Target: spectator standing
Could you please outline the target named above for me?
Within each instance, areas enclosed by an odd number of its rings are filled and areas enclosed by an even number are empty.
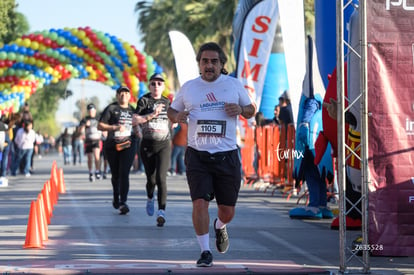
[[[39,132],[37,132],[36,135],[35,143],[34,148],[34,155],[37,155],[40,160],[42,157],[43,152],[42,151],[42,144],[44,141],[43,135]]]
[[[72,138],[73,156],[73,165],[76,165],[77,160],[80,166],[82,164],[82,160],[84,153],[84,134],[82,130],[82,127],[77,126],[72,134]]]
[[[0,181],[3,185],[7,185],[8,181],[7,177],[6,179],[7,165],[3,167],[3,158],[8,158],[8,152],[9,152],[8,148],[10,141],[8,133],[8,126],[6,122],[5,124],[4,117],[3,115],[0,121],[0,159],[2,166],[1,164],[0,170],[1,168],[0,175]]]
[[[170,166],[171,152],[171,124],[167,116],[167,110],[170,104],[170,100],[162,95],[165,88],[165,82],[162,75],[155,73],[149,78],[149,88],[150,92],[140,98],[137,104],[136,111],[137,115],[146,115],[152,113],[159,106],[163,106],[162,111],[158,116],[142,124],[141,125],[142,132],[141,151],[141,155],[144,166],[147,181],[146,186],[147,198],[146,211],[149,216],[154,216],[154,194],[156,186],[157,188],[157,195],[158,209],[156,221],[158,226],[163,226],[166,220],[165,212],[167,201],[167,173]]]
[[[23,172],[26,177],[30,177],[30,173],[31,159],[33,152],[34,145],[36,136],[35,132],[33,129],[33,122],[30,120],[23,122],[23,127],[18,129],[14,141],[17,149],[16,154],[16,158],[12,166],[12,176],[16,176],[17,171],[22,160],[24,164]]]
[[[174,176],[177,172],[180,175],[184,174],[186,169],[185,168],[184,157],[185,151],[187,144],[187,135],[188,127],[187,123],[180,123],[175,124],[175,127],[173,127],[172,149],[171,158],[171,164],[170,175]]]
[[[60,136],[57,141],[62,147],[63,153],[64,165],[68,165],[71,163],[72,153],[72,135],[68,132],[68,128],[65,128],[63,133]]]
[[[272,123],[275,125],[279,125],[281,124],[280,121],[279,117],[280,113],[280,107],[279,105],[275,105],[274,110],[274,116],[272,120]]]
[[[285,90],[279,98],[279,104],[280,108],[279,119],[281,124],[285,126],[287,131],[287,126],[294,123],[293,118],[293,113],[288,90]]]

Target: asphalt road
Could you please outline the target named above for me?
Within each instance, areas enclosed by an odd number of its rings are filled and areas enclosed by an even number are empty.
[[[220,254],[215,249],[213,231],[210,232],[214,261],[213,267],[199,269],[194,265],[200,254],[192,225],[191,216],[192,209],[185,176],[168,177],[168,200],[165,227],[156,227],[155,216],[149,218],[145,211],[145,176],[131,173],[130,177],[131,183],[128,203],[131,211],[125,216],[120,215],[111,205],[112,192],[109,179],[89,183],[86,165],[63,165],[63,158],[55,153],[39,159],[35,157],[35,172],[29,179],[21,175],[10,177],[8,187],[0,187],[0,271],[4,274],[339,274],[339,233],[330,229],[330,220],[291,220],[287,212],[296,205],[296,197],[287,200],[278,190],[274,193],[251,186],[242,186],[234,220],[228,226],[230,249],[226,254]],[[51,222],[47,227],[48,240],[43,242],[43,248],[23,248],[28,233],[28,224],[31,202],[35,201],[50,178],[53,160],[63,170],[66,193],[60,194],[52,212]],[[371,274],[414,274],[414,259],[410,257],[371,257],[369,265]],[[353,257],[347,264],[346,273],[360,274],[362,270],[361,258]],[[359,232],[347,231],[347,241],[349,245]],[[211,222],[216,216],[216,205],[212,203],[210,209]]]

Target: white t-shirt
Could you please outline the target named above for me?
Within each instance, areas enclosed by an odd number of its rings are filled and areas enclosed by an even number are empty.
[[[224,103],[235,103],[244,106],[252,104],[250,97],[238,79],[225,75],[221,75],[216,81],[212,82],[203,81],[201,77],[188,81],[184,84],[171,105],[172,108],[177,111],[189,110],[188,133],[188,146],[200,151],[206,151],[213,153],[237,149],[237,144],[236,131],[238,116],[228,117],[224,110]]]

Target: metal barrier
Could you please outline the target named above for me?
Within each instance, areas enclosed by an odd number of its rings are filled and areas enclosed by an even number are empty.
[[[263,188],[266,192],[269,188],[273,189],[272,196],[277,188],[289,190],[293,190],[295,187],[293,176],[294,160],[293,154],[295,145],[295,129],[293,124],[289,124],[286,130],[285,126],[271,125],[253,128],[249,127],[245,127],[245,142],[241,151],[244,176],[244,184],[251,186],[254,184],[256,188]]]

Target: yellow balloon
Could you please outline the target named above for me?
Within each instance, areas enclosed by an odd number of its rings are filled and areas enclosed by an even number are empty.
[[[92,80],[96,80],[97,78],[97,76],[95,72],[94,71],[90,73],[88,78]]]
[[[84,52],[79,48],[76,50],[76,54],[80,57],[83,57],[84,56]]]
[[[85,38],[86,35],[84,31],[83,30],[79,30],[78,33],[78,37],[81,39]]]
[[[43,70],[47,73],[52,74],[54,70],[53,71],[53,67],[52,69],[50,66],[47,67]]]
[[[105,66],[101,63],[97,63],[96,65],[98,70],[100,70],[102,72],[106,71],[106,70]]]
[[[25,38],[24,40],[23,38],[23,46],[25,47],[29,47],[31,43],[30,39],[29,38]]]
[[[38,50],[39,48],[39,43],[37,41],[33,41],[32,43],[31,41],[31,48],[34,50]]]
[[[42,60],[36,59],[35,58],[35,62],[34,60],[36,66],[40,68],[42,68],[44,66],[44,62]]]
[[[138,62],[138,59],[135,55],[131,55],[128,59],[131,64],[132,64],[135,68]]]
[[[84,45],[89,47],[91,44],[91,42],[89,38],[87,37],[86,36],[83,40]]]
[[[20,46],[23,46],[23,42],[22,37],[21,39],[20,37],[16,39],[15,43]]]

